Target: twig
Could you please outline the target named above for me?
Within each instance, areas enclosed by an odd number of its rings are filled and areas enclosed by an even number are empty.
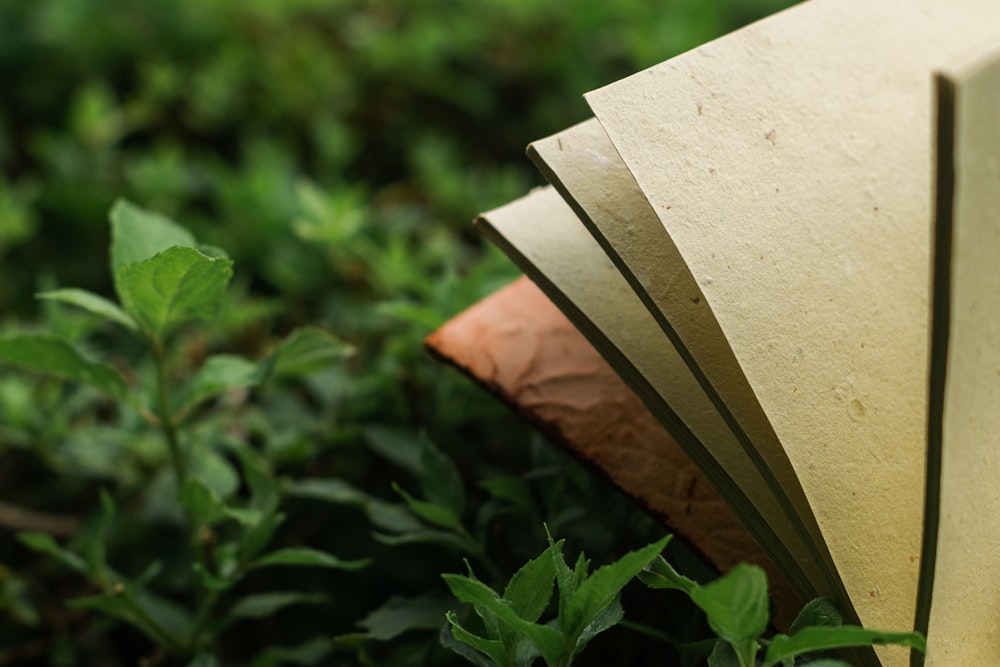
[[[28,531],[45,533],[60,537],[72,537],[79,530],[80,521],[77,517],[71,516],[55,515],[32,511],[4,501],[0,500],[0,525],[14,531]]]

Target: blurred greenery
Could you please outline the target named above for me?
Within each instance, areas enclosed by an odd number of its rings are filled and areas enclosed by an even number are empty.
[[[240,487],[225,444],[235,440],[255,447],[291,486],[282,543],[312,545],[349,558],[372,557],[374,565],[359,573],[295,571],[296,588],[329,594],[332,605],[280,611],[271,618],[246,620],[218,648],[228,664],[456,664],[430,623],[393,634],[374,613],[386,600],[415,600],[439,613],[442,571],[460,571],[462,556],[480,558],[503,580],[546,544],[542,524],[600,562],[649,541],[663,531],[589,473],[567,461],[471,383],[425,358],[420,341],[438,325],[516,276],[513,266],[470,232],[470,218],[543,182],[523,157],[524,144],[588,117],[581,93],[642,69],[790,4],[787,0],[563,0],[211,0],[37,0],[0,3],[0,324],[5,332],[48,328],[123,368],[141,361],[137,344],[88,314],[33,297],[38,292],[72,284],[109,296],[107,211],[119,196],[171,216],[235,259],[235,277],[226,309],[206,327],[182,332],[177,372],[188,373],[212,353],[228,350],[259,359],[285,334],[301,324],[317,324],[356,346],[355,357],[298,383],[221,397],[199,423],[197,439],[214,442],[204,461],[224,484]],[[180,565],[176,509],[167,502],[167,457],[154,433],[139,428],[139,418],[89,389],[0,369],[0,508],[30,509],[63,531],[95,521],[102,487],[113,490],[120,509],[106,548],[119,570],[138,574],[154,554],[163,560],[162,590],[176,597],[191,574]],[[51,561],[40,559],[16,542],[9,525],[0,529],[0,665],[168,665],[140,634],[63,603],[64,598],[91,592]],[[701,617],[681,601],[625,589],[625,612],[673,637],[673,645],[617,627],[599,637],[578,664],[649,664],[694,659],[675,645],[706,637]],[[445,540],[400,539],[419,530],[385,519],[407,510],[391,485],[416,492],[420,483],[419,451],[431,441],[454,461],[468,497],[461,512],[480,554]],[[310,478],[342,480],[339,494],[294,491]],[[270,571],[247,580],[248,593],[292,575]],[[698,570],[697,560],[674,545],[676,557]]]

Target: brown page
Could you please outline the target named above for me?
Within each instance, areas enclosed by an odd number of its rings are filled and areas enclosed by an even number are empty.
[[[996,568],[1000,547],[1000,301],[1000,47],[1000,31],[983,54],[948,70],[939,78],[939,135],[935,279],[928,470],[928,509],[926,559],[921,586],[920,625],[929,605],[928,666],[1000,665],[1000,581]]]
[[[721,573],[741,562],[752,562],[767,571],[771,596],[778,610],[775,626],[787,630],[802,604],[779,572],[679,445],[580,332],[531,281],[523,277],[451,319],[427,339],[426,346],[435,355],[461,369],[537,427],[543,434],[604,476],[687,542]]]
[[[904,629],[913,623],[922,532],[929,308],[931,70],[1000,24],[1000,4],[991,0],[931,1],[813,0],[586,96],[589,103],[690,269],[782,446],[779,451],[757,442],[764,462],[780,473],[784,456],[790,461],[861,622],[870,627]],[[878,649],[884,664],[907,664],[906,650]],[[655,272],[655,257],[644,268]]]

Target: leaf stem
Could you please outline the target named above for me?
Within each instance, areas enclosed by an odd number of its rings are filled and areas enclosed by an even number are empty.
[[[153,338],[152,343],[152,350],[155,358],[158,381],[159,414],[160,426],[165,436],[175,475],[177,488],[179,494],[187,479],[187,465],[179,441],[176,421],[174,417],[170,393],[170,379],[167,369],[165,348],[160,338]]]

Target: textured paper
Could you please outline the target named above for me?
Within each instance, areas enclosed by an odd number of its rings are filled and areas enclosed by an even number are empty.
[[[872,627],[904,629],[913,623],[920,545],[925,441],[930,219],[931,69],[987,35],[1000,21],[1000,4],[991,0],[914,1],[813,0],[593,93],[586,98],[696,278],[798,476],[862,623]],[[906,664],[905,650],[879,650],[885,664]],[[768,462],[779,453],[761,450]]]
[[[793,527],[793,531],[779,536],[812,586],[799,594],[808,599],[824,594],[844,606],[845,595],[788,459],[771,462],[773,468],[760,460],[753,442],[770,442],[772,450],[780,451],[773,433],[695,279],[599,123],[593,119],[529,145],[528,154],[567,201],[616,265],[682,357],[759,471],[758,485],[744,490],[746,495],[754,504],[767,495],[773,498],[767,506],[783,509],[778,525]],[[702,440],[707,449],[724,448],[713,454],[728,475],[749,463],[746,456],[731,459],[732,438],[722,441]],[[652,263],[656,271],[644,270]]]
[[[940,489],[937,522],[937,551],[930,608],[927,665],[1000,665],[1000,519],[1000,293],[997,276],[1000,269],[1000,30],[987,55],[950,70],[941,80],[938,210],[935,280],[941,291],[935,290],[932,369],[944,368],[944,375],[934,374],[931,381],[943,384],[943,393],[931,389],[930,475],[935,461],[940,460]]]
[[[762,517],[783,517],[772,497],[762,497],[759,504],[750,503],[742,490],[761,487],[760,476],[686,366],[622,276],[557,192],[547,187],[481,216],[476,224],[534,280],[621,375],[702,469],[775,563],[781,567],[790,581],[800,570],[778,535],[788,533],[789,526],[773,526]],[[711,441],[731,461],[742,461],[743,465],[734,465],[731,479],[701,443]]]
[[[461,369],[537,427],[547,437],[610,480],[617,487],[669,527],[671,533],[684,540],[721,573],[741,562],[750,562],[763,568],[767,574],[770,595],[779,613],[773,624],[786,632],[802,605],[779,570],[767,557],[690,458],[597,351],[532,281],[524,276],[448,321],[425,341],[432,353]]]

